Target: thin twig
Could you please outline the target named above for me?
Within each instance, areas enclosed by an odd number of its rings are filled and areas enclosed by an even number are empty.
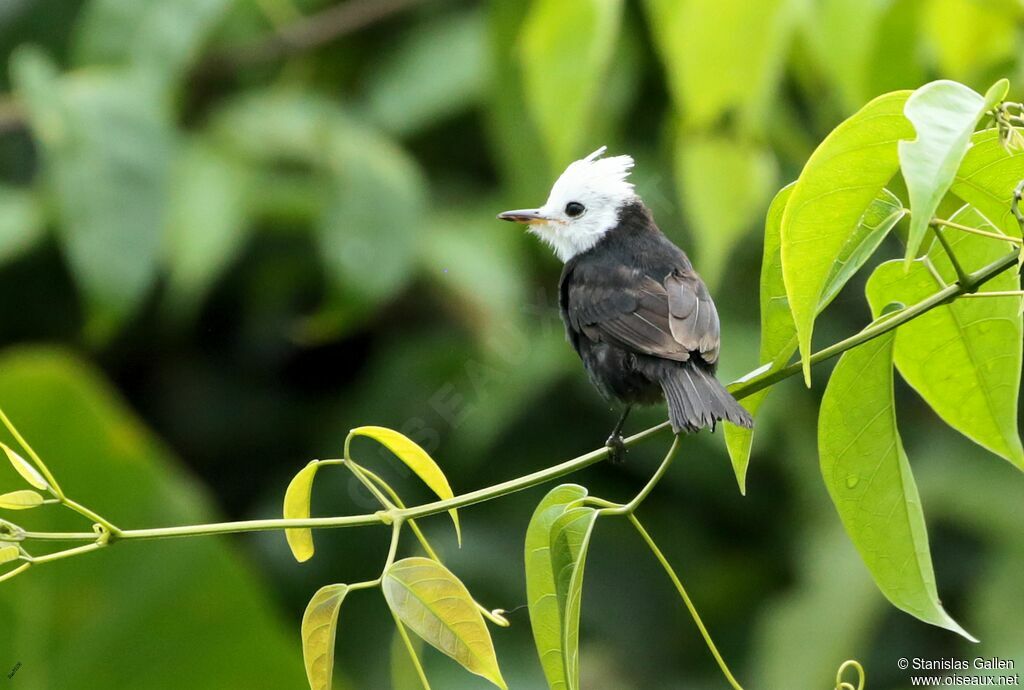
[[[673,583],[700,632],[705,642],[727,680],[734,690],[743,690],[731,672],[712,639],[699,614],[683,585],[673,568],[653,539],[634,514],[630,513],[628,518],[642,538],[646,543]]]
[[[406,630],[404,625],[396,613],[392,609],[391,614],[395,622],[397,630],[401,638],[413,665],[416,671],[421,684],[424,690],[431,690],[430,684],[410,638]]]
[[[203,60],[200,70],[204,72],[231,72],[242,67],[274,61],[293,55],[307,52],[376,23],[424,2],[426,0],[349,0],[297,21],[281,28],[269,36],[244,45],[225,49],[209,56]]]
[[[995,297],[1024,297],[1024,291],[1020,290],[1011,290],[1007,291],[1002,291],[980,292],[965,294],[961,297],[970,298]]]
[[[633,515],[639,506],[654,489],[667,471],[677,453],[680,443],[680,437],[677,433],[674,438],[671,446],[662,462],[647,483],[635,497],[626,504],[606,506],[601,512],[610,515]]]
[[[940,225],[956,229],[961,231],[986,237],[1006,241],[1015,244],[1020,245],[1024,244],[1024,240],[1014,237],[999,233],[987,231],[938,218],[935,218],[930,222],[934,225]]]

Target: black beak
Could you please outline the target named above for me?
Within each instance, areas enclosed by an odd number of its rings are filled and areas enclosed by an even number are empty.
[[[528,224],[543,223],[552,220],[543,214],[537,209],[521,209],[503,212],[497,215],[497,219],[524,224]]]

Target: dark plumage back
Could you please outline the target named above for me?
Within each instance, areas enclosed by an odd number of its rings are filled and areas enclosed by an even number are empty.
[[[719,322],[716,309],[704,283],[693,269],[688,257],[658,229],[645,206],[639,200],[621,208],[618,225],[604,236],[594,247],[566,262],[560,286],[560,305],[568,336],[597,388],[606,396],[630,404],[647,404],[664,395],[674,430],[692,432],[724,420],[741,426],[752,427],[752,419],[714,376],[719,348]]]

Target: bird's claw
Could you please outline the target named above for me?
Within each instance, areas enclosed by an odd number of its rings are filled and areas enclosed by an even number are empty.
[[[607,439],[605,446],[609,449],[608,459],[614,464],[620,464],[624,463],[626,454],[628,450],[621,434],[614,434]]]

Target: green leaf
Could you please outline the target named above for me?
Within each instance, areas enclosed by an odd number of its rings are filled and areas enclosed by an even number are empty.
[[[702,277],[712,288],[719,285],[731,253],[760,217],[776,180],[776,163],[770,151],[751,143],[716,135],[689,135],[681,134],[676,159],[683,206],[696,240]]]
[[[907,213],[899,198],[887,189],[883,189],[879,195],[873,200],[859,220],[856,227],[838,255],[827,280],[826,287],[819,306],[819,315],[831,303],[850,279],[869,259],[892,229]]]
[[[43,238],[44,222],[44,214],[36,195],[24,189],[0,186],[0,265],[19,256],[38,243]]]
[[[893,391],[892,359],[894,334],[890,331],[845,353],[833,372],[821,401],[818,436],[821,471],[827,488],[846,530],[879,588],[894,606],[926,622],[955,632],[973,640],[944,610],[938,597],[920,498],[897,430]]]
[[[899,328],[896,340],[896,364],[905,379],[947,424],[977,443],[1024,469],[1024,452],[1017,429],[1018,390],[1021,372],[1022,329],[1018,298],[959,299],[937,307]],[[915,303],[957,280],[954,271],[938,242],[925,257],[915,261],[907,273],[899,262],[888,262],[878,267],[867,284],[867,295],[876,315],[890,302]],[[948,230],[944,232],[964,270],[973,271],[1005,255],[1010,245],[975,235]],[[1020,289],[1014,267],[983,285],[982,292]],[[994,230],[977,212],[968,207],[954,215],[957,223]]]
[[[524,556],[528,605],[534,640],[544,673],[551,690],[564,690],[566,686],[562,636],[563,626],[563,610],[558,600],[551,548],[552,527],[556,520],[565,513],[569,505],[577,503],[588,494],[584,487],[572,484],[565,484],[552,489],[541,501],[534,512],[526,532]]]
[[[362,300],[380,301],[392,296],[411,279],[413,263],[419,250],[419,226],[426,211],[423,195],[424,182],[413,160],[399,147],[375,132],[344,119],[334,126],[329,142],[327,197],[316,226],[321,253],[335,283]]]
[[[293,477],[287,488],[284,500],[283,515],[285,519],[306,519],[310,518],[312,485],[319,466],[319,462],[314,460],[309,463]],[[312,530],[303,528],[285,530],[286,539],[294,557],[300,563],[309,560],[314,554],[314,547]]]
[[[657,50],[665,68],[667,80],[675,106],[687,128],[696,130],[712,126],[725,114],[738,110],[748,124],[762,126],[765,118],[753,116],[767,96],[771,96],[781,75],[786,50],[800,3],[792,0],[770,0],[754,3],[744,0],[725,0],[714,2],[703,0],[647,0],[645,7]]]
[[[555,577],[556,599],[561,616],[562,626],[561,647],[567,690],[580,690],[579,632],[583,579],[588,548],[594,525],[598,516],[598,511],[589,507],[574,507],[567,510],[552,523],[549,538],[552,569]]]
[[[829,86],[837,91],[839,104],[843,113],[853,111],[873,95],[869,89],[870,66],[884,13],[890,3],[886,0],[823,0],[810,4],[809,17],[803,22],[804,38],[812,52],[811,56],[815,69],[824,72]]]
[[[528,108],[521,65],[520,38],[521,25],[531,9],[530,4],[521,0],[492,0],[486,4],[488,30],[487,43],[492,72],[487,101],[487,134],[490,146],[494,150],[506,188],[517,191],[527,198],[546,194],[550,188],[550,181],[537,174],[537,161],[544,160],[546,153],[539,133],[534,125]]]
[[[169,273],[168,292],[173,307],[181,311],[192,311],[237,252],[245,236],[248,207],[249,180],[245,166],[219,147],[197,138],[184,147],[175,165],[169,203],[165,250]]]
[[[898,149],[901,168],[908,189],[912,214],[905,259],[908,265],[918,253],[926,231],[942,199],[950,188],[962,160],[971,144],[971,137],[980,119],[1006,96],[1009,84],[1003,79],[992,86],[983,97],[964,85],[948,80],[935,81],[918,88],[907,100],[903,111],[915,128],[916,138],[911,141],[900,141]]]
[[[0,565],[18,560],[21,556],[21,552],[17,546],[0,546]]]
[[[620,26],[623,2],[619,0],[534,0],[522,27],[520,55],[527,105],[546,144],[550,162],[554,169],[561,170],[567,162],[578,158],[597,146],[582,137],[587,132],[613,55]]]
[[[155,280],[165,216],[165,199],[173,147],[173,132],[165,100],[155,91],[154,84],[143,73],[115,71],[74,73],[61,78],[54,64],[36,49],[22,48],[11,59],[12,78],[41,148],[44,178],[54,194],[59,223],[57,233],[73,274],[85,297],[91,319],[87,327],[89,337],[100,341],[110,336],[114,328],[137,307]]]
[[[998,130],[992,128],[975,133],[972,138],[973,145],[968,150],[958,170],[951,187],[953,193],[976,209],[1009,236],[1021,237],[1021,229],[1011,210],[1014,189],[1024,178],[1024,151],[1008,152],[1000,142]]]
[[[79,65],[105,64],[110,65],[130,65],[147,70],[164,85],[171,86],[184,75],[185,70],[197,57],[204,41],[233,1],[229,0],[177,0],[173,2],[150,2],[134,0],[93,0],[86,4],[80,20],[76,23],[76,34],[72,50],[75,63]]]
[[[810,385],[810,361],[814,321],[835,263],[861,217],[898,168],[897,140],[910,136],[911,126],[901,112],[909,92],[894,92],[874,99],[833,131],[814,152],[802,171],[783,213],[781,232],[781,256],[785,286],[797,331],[799,347],[804,363],[804,381]]]
[[[923,31],[929,40],[926,48],[936,57],[938,72],[963,81],[972,80],[995,69],[1005,69],[1005,63],[1014,60],[1018,49],[1017,22],[1020,16],[1017,3],[979,2],[972,0],[932,0],[923,4],[922,20],[917,31]]]
[[[4,443],[0,443],[0,446],[16,471],[32,486],[40,490],[49,491],[51,487],[47,481],[37,469],[20,455]]]
[[[786,364],[796,349],[795,330],[782,276],[780,227],[784,210],[792,194],[795,183],[790,183],[779,191],[771,203],[766,216],[760,286],[761,342],[760,347],[760,360],[764,363],[770,363],[772,368],[778,368]],[[753,439],[753,430],[726,423],[724,429],[726,445],[741,494],[746,495],[746,479]],[[740,403],[752,416],[756,415],[771,389],[769,387],[744,398]]]
[[[229,539],[161,539],[142,548],[109,548],[94,558],[69,558],[56,567],[39,567],[0,586],[1,637],[6,649],[16,649],[24,670],[47,669],[38,685],[55,688],[97,687],[148,690],[223,690],[227,688],[294,688],[304,682],[297,628],[283,618],[277,593],[267,577],[267,561],[250,558]],[[179,525],[224,521],[199,478],[168,451],[168,445],[141,425],[139,415],[90,361],[70,355],[69,348],[33,347],[7,348],[0,358],[0,385],[5,409],[42,457],[51,458],[62,484],[73,488],[75,499],[122,525]],[[33,531],[67,531],[69,511],[36,509],[31,516]],[[93,614],[67,616],[88,599]],[[129,650],[111,663],[111,650]],[[259,538],[266,546],[274,542],[270,534]]]
[[[769,209],[766,222],[760,287],[761,341],[760,361],[774,370],[786,365],[797,348],[796,328],[790,311],[782,274],[780,230],[782,214],[795,186],[791,183],[778,192]],[[872,201],[843,246],[832,267],[817,311],[818,315],[828,306],[855,273],[860,269],[906,212],[898,198],[886,188]],[[745,494],[745,481],[749,460],[753,433],[751,429],[724,424],[726,443],[741,492]],[[771,388],[769,387],[743,399],[742,404],[752,415],[756,415]]]
[[[349,589],[346,584],[331,584],[323,587],[316,592],[306,607],[301,624],[301,632],[303,655],[307,678],[311,690],[331,690],[333,677],[337,625],[340,609]]]
[[[361,436],[372,438],[383,445],[404,463],[442,500],[452,499],[454,495],[446,477],[440,468],[424,449],[410,439],[396,431],[378,426],[364,426],[350,430],[350,437]],[[461,546],[461,530],[457,510],[452,508],[449,513],[453,521],[458,539]]]
[[[404,624],[427,642],[456,661],[469,671],[486,679],[503,690],[507,688],[500,671],[490,634],[474,601],[463,583],[442,564],[428,558],[414,557],[400,560],[391,565],[384,574],[382,589],[389,606]]]
[[[420,248],[420,227],[426,214],[423,177],[414,160],[396,143],[357,121],[331,100],[295,90],[276,89],[246,94],[222,110],[212,129],[222,145],[248,163],[268,168],[275,165],[293,172],[272,177],[271,186],[251,201],[267,214],[313,225],[315,239],[333,287],[342,293],[336,298],[357,312],[393,296],[415,276],[414,263]],[[292,183],[292,194],[282,193],[282,180]]]
[[[0,495],[0,509],[19,510],[34,508],[43,504],[43,497],[37,492],[30,490],[20,490]]]
[[[392,50],[383,53],[381,61],[367,76],[366,108],[370,117],[386,131],[404,136],[421,131],[447,118],[465,111],[479,101],[488,83],[490,69],[485,18],[481,10],[472,10],[455,15],[443,14],[439,19],[418,23],[408,35],[401,36]]]

